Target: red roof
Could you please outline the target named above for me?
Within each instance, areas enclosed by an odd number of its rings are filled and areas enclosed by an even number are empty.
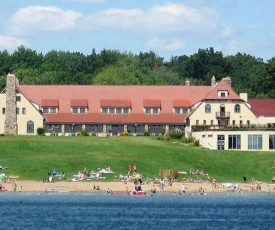
[[[144,108],[148,108],[152,107],[159,108],[161,107],[161,101],[159,100],[144,100],[143,103]]]
[[[71,102],[71,107],[88,107],[88,101],[87,100],[77,99],[72,99]]]
[[[44,114],[47,123],[72,123],[95,124],[102,123],[106,124],[111,123],[115,123],[134,124],[139,123],[149,124],[147,123],[154,124],[181,124],[185,123],[185,120],[187,116],[186,114],[172,114],[174,113],[168,114],[130,114],[101,114],[99,113],[95,114],[89,113],[83,114],[61,113],[55,114]]]
[[[251,105],[251,109],[254,114],[258,117],[275,117],[275,99],[248,99],[248,103]]]
[[[173,107],[176,108],[189,108],[190,106],[190,101],[186,100],[173,100]]]
[[[131,106],[131,101],[129,100],[102,100],[100,101],[100,105],[101,107],[116,108],[120,107],[123,108],[130,108]]]
[[[55,99],[42,99],[41,102],[41,107],[58,107],[59,103],[59,101]]]
[[[40,106],[42,100],[59,100],[59,108],[57,114],[43,114],[48,122],[53,122],[57,123],[70,122],[77,123],[77,121],[82,122],[106,122],[114,120],[118,120],[124,123],[151,123],[174,124],[180,124],[184,123],[185,115],[174,114],[173,108],[173,101],[180,100],[189,101],[190,106],[204,99],[211,89],[211,86],[133,86],[79,85],[17,85],[18,90],[30,101]],[[124,105],[131,108],[130,114],[101,114],[101,105],[110,106],[112,105],[120,107]],[[72,114],[71,110],[72,100],[80,100],[87,101],[89,108],[86,114]],[[144,114],[144,105],[161,107],[161,110],[160,114]]]
[[[234,100],[242,100],[239,96],[239,95],[235,93],[231,87],[224,81],[222,80],[213,88],[205,98],[205,99],[214,100],[229,100],[227,99]],[[220,97],[218,94],[219,91],[228,91],[228,96],[224,97]],[[196,89],[196,93],[198,92]]]

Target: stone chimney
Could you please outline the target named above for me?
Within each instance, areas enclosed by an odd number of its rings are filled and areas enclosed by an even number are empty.
[[[222,81],[226,82],[226,83],[231,89],[232,82],[230,77],[228,76],[223,78],[222,77]]]
[[[186,86],[189,86],[190,85],[190,81],[188,80],[186,80],[185,83]]]
[[[214,75],[211,80],[211,88],[213,89],[216,85],[216,80]]]
[[[6,100],[5,117],[5,121],[4,130],[6,134],[11,134],[16,135],[17,133],[17,124],[16,105],[16,86],[18,83],[18,81],[15,75],[11,74],[9,74],[7,75],[6,86]]]

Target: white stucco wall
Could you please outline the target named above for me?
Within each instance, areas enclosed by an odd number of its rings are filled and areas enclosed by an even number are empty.
[[[202,102],[198,108],[190,115],[190,125],[196,125],[196,120],[200,121],[199,122],[199,125],[203,125],[203,121],[206,120],[206,125],[210,125],[211,124],[211,120],[213,120],[213,125],[218,125],[218,121],[216,118],[216,112],[220,112],[220,109],[221,105],[225,105],[225,112],[229,112],[230,113],[230,117],[229,124],[232,125],[232,121],[235,120],[235,125],[239,125],[241,120],[244,126],[249,121],[251,125],[252,124],[257,124],[257,118],[243,101],[209,101],[207,102]],[[206,104],[210,104],[211,106],[211,113],[205,113],[205,108]],[[240,104],[240,113],[235,113],[234,109],[236,104]]]
[[[42,129],[43,127],[43,117],[39,112],[22,94],[18,93],[15,95],[21,97],[21,101],[16,102],[16,107],[19,108],[19,113],[17,116],[17,134],[20,135],[37,135],[37,128],[41,127]],[[4,94],[0,94],[0,133],[4,133],[5,114],[2,114],[2,108],[6,108],[6,95]],[[34,133],[32,134],[28,134],[27,131],[27,122],[31,120],[34,124]],[[22,114],[22,109],[25,108],[26,114]]]
[[[224,150],[228,150],[228,140],[229,142],[228,136],[231,135],[240,135],[241,137],[241,149],[235,149],[237,150],[248,151],[246,150],[253,151],[271,151],[269,148],[269,135],[275,135],[275,130],[273,131],[269,130],[267,131],[261,130],[239,131],[240,130],[234,131],[230,131],[220,130],[218,131],[209,131],[193,132],[192,135],[195,139],[200,141],[200,145],[206,148],[213,149],[217,149],[218,135],[224,135]],[[262,135],[262,149],[248,149],[248,135]]]

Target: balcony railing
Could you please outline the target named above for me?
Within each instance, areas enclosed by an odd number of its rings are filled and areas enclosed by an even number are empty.
[[[230,118],[230,112],[216,112],[216,117],[217,119],[224,118]]]
[[[253,124],[249,124],[251,125],[226,125],[228,126],[220,125],[193,125],[192,127],[192,131],[208,131],[221,130],[221,129],[225,131],[237,130],[241,131],[258,130],[275,130],[275,124],[265,124],[267,125],[261,124],[257,124],[259,125]]]

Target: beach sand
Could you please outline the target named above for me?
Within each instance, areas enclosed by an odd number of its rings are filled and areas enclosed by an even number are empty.
[[[17,187],[16,192],[22,191],[23,192],[82,192],[105,192],[109,189],[110,191],[117,192],[121,192],[132,191],[134,188],[134,182],[113,182],[91,181],[79,181],[75,182],[69,181],[59,181],[52,183],[45,183],[38,181],[26,181],[16,180]],[[237,189],[233,190],[232,188],[222,187],[220,183],[219,188],[212,188],[212,183],[184,183],[186,189],[186,193],[197,193],[201,187],[205,193],[210,193],[239,192],[251,192],[255,193],[264,192],[268,192],[268,185],[271,193],[275,193],[274,184],[267,184],[265,183],[261,184],[261,190],[252,190],[249,183],[238,183]],[[182,182],[175,182],[170,186],[164,186],[164,192],[177,193],[182,192]],[[156,193],[161,192],[158,184],[151,184],[146,185],[142,185],[142,190],[147,192],[151,192],[153,185],[156,189]],[[9,183],[1,183],[8,191],[13,191],[13,182]],[[95,190],[94,187],[99,187],[99,190]]]

